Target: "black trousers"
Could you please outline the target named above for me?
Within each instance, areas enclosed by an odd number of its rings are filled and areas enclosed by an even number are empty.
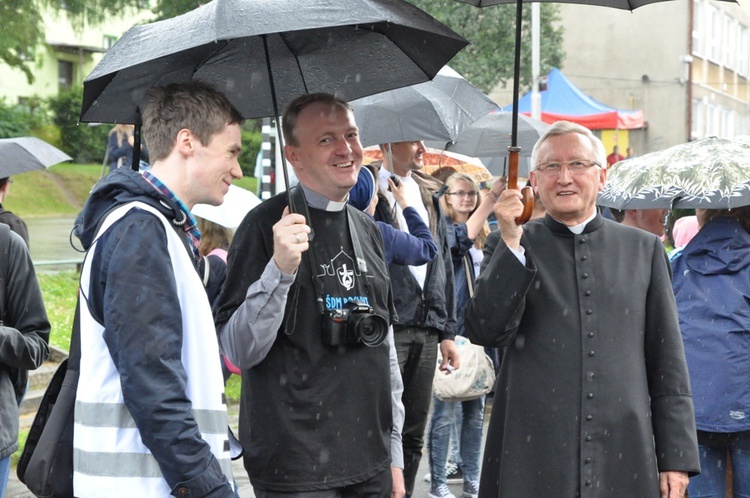
[[[404,387],[402,398],[405,409],[405,418],[402,436],[405,468],[404,475],[407,497],[412,495],[424,445],[424,436],[432,395],[432,386],[437,361],[438,343],[438,330],[429,328],[410,327],[399,328],[394,331],[396,349]]]

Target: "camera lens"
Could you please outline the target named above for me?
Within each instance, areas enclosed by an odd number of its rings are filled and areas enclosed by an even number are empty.
[[[386,320],[382,317],[376,314],[354,314],[349,317],[352,321],[351,325],[355,331],[362,343],[367,346],[374,347],[383,343],[387,336],[388,328]]]

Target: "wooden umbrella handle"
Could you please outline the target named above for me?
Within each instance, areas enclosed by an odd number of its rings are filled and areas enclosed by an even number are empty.
[[[520,147],[509,147],[509,156],[508,169],[507,188],[518,190],[518,166]],[[521,189],[524,208],[521,215],[515,220],[518,225],[522,225],[528,221],[532,215],[534,204],[534,197],[532,187],[526,186]]]

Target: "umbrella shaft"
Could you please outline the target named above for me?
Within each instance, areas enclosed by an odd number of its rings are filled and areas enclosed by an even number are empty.
[[[523,0],[517,0],[516,11],[516,24],[514,62],[513,106],[511,140],[511,147],[517,147],[518,113],[519,113],[518,106],[520,79],[520,59],[521,45],[522,23],[522,12]]]

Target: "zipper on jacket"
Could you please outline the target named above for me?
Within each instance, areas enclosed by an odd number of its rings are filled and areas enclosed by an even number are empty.
[[[426,320],[427,310],[425,304],[425,294],[423,288],[420,295],[421,297],[420,305],[421,309],[421,317],[420,324],[424,325],[426,324]]]

